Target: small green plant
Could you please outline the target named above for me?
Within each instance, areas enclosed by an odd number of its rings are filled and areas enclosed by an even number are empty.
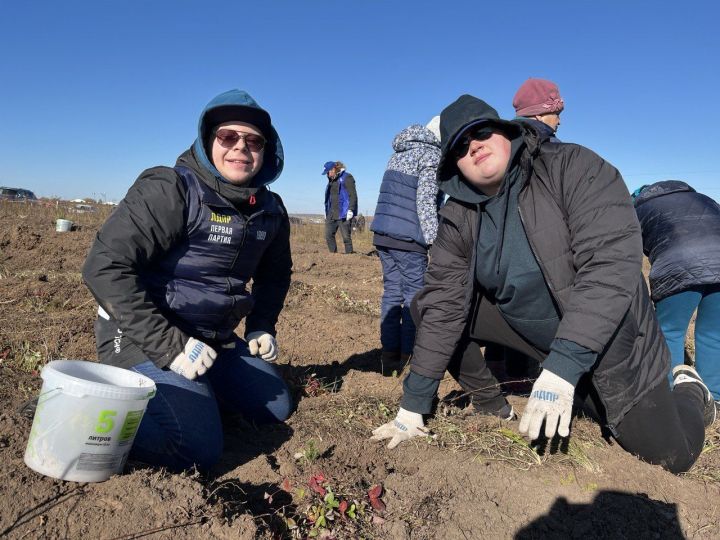
[[[391,410],[383,403],[379,403],[378,406],[378,410],[381,416],[385,418],[389,418],[394,417],[394,416]]]
[[[295,454],[295,459],[302,459],[309,463],[316,461],[320,456],[321,452],[317,446],[316,441],[311,438],[306,442],[304,447],[302,451]]]
[[[351,503],[343,499],[339,499],[331,489],[327,487],[327,491],[320,503],[311,505],[306,512],[306,518],[311,526],[307,537],[312,538],[318,537],[324,530],[331,529],[336,520],[343,518],[349,519],[356,522],[359,514],[364,515],[364,504],[359,506],[354,502]]]

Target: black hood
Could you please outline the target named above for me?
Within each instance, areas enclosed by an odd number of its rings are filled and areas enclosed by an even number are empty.
[[[636,207],[651,199],[661,196],[679,192],[696,192],[693,188],[684,182],[676,180],[666,180],[642,187],[639,193],[633,197],[634,206]]]
[[[478,202],[483,196],[481,192],[466,182],[462,180],[454,158],[450,154],[450,150],[457,137],[470,126],[482,123],[497,127],[503,131],[510,140],[516,139],[522,135],[523,129],[519,123],[501,119],[496,110],[485,102],[473,96],[465,94],[461,96],[442,111],[440,118],[441,148],[441,158],[439,163],[437,176],[440,189],[451,197],[468,202]]]

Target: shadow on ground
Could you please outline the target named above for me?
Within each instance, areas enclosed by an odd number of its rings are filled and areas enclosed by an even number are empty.
[[[515,535],[515,540],[552,539],[583,538],[641,538],[676,539],[685,538],[679,523],[677,505],[654,500],[643,494],[634,494],[617,491],[600,491],[591,504],[571,504],[563,496],[557,499],[547,515],[540,517],[518,531]]]

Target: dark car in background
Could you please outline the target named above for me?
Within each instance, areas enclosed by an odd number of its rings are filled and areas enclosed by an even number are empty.
[[[34,193],[29,190],[21,188],[4,187],[0,187],[0,200],[4,200],[16,202],[37,202],[38,200]]]

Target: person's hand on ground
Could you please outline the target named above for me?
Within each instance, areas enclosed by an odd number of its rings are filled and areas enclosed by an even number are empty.
[[[186,344],[184,350],[174,358],[169,367],[173,371],[190,380],[194,380],[198,376],[204,375],[213,364],[217,356],[216,351],[208,345],[203,342],[191,337]]]
[[[572,413],[573,400],[575,389],[573,385],[548,370],[544,369],[539,376],[533,386],[531,394],[520,422],[519,429],[521,433],[526,434],[533,440],[538,438],[543,421],[545,421],[545,437],[552,438],[556,432],[562,437],[568,437]]]
[[[264,361],[273,362],[278,358],[278,347],[276,339],[269,333],[261,331],[258,331],[249,333],[246,338],[251,356],[260,356]]]
[[[390,439],[390,443],[386,446],[390,449],[395,448],[398,444],[413,437],[424,436],[428,434],[428,430],[424,426],[423,418],[421,414],[408,411],[402,408],[400,408],[395,419],[379,427],[374,430],[371,439],[376,441]]]

